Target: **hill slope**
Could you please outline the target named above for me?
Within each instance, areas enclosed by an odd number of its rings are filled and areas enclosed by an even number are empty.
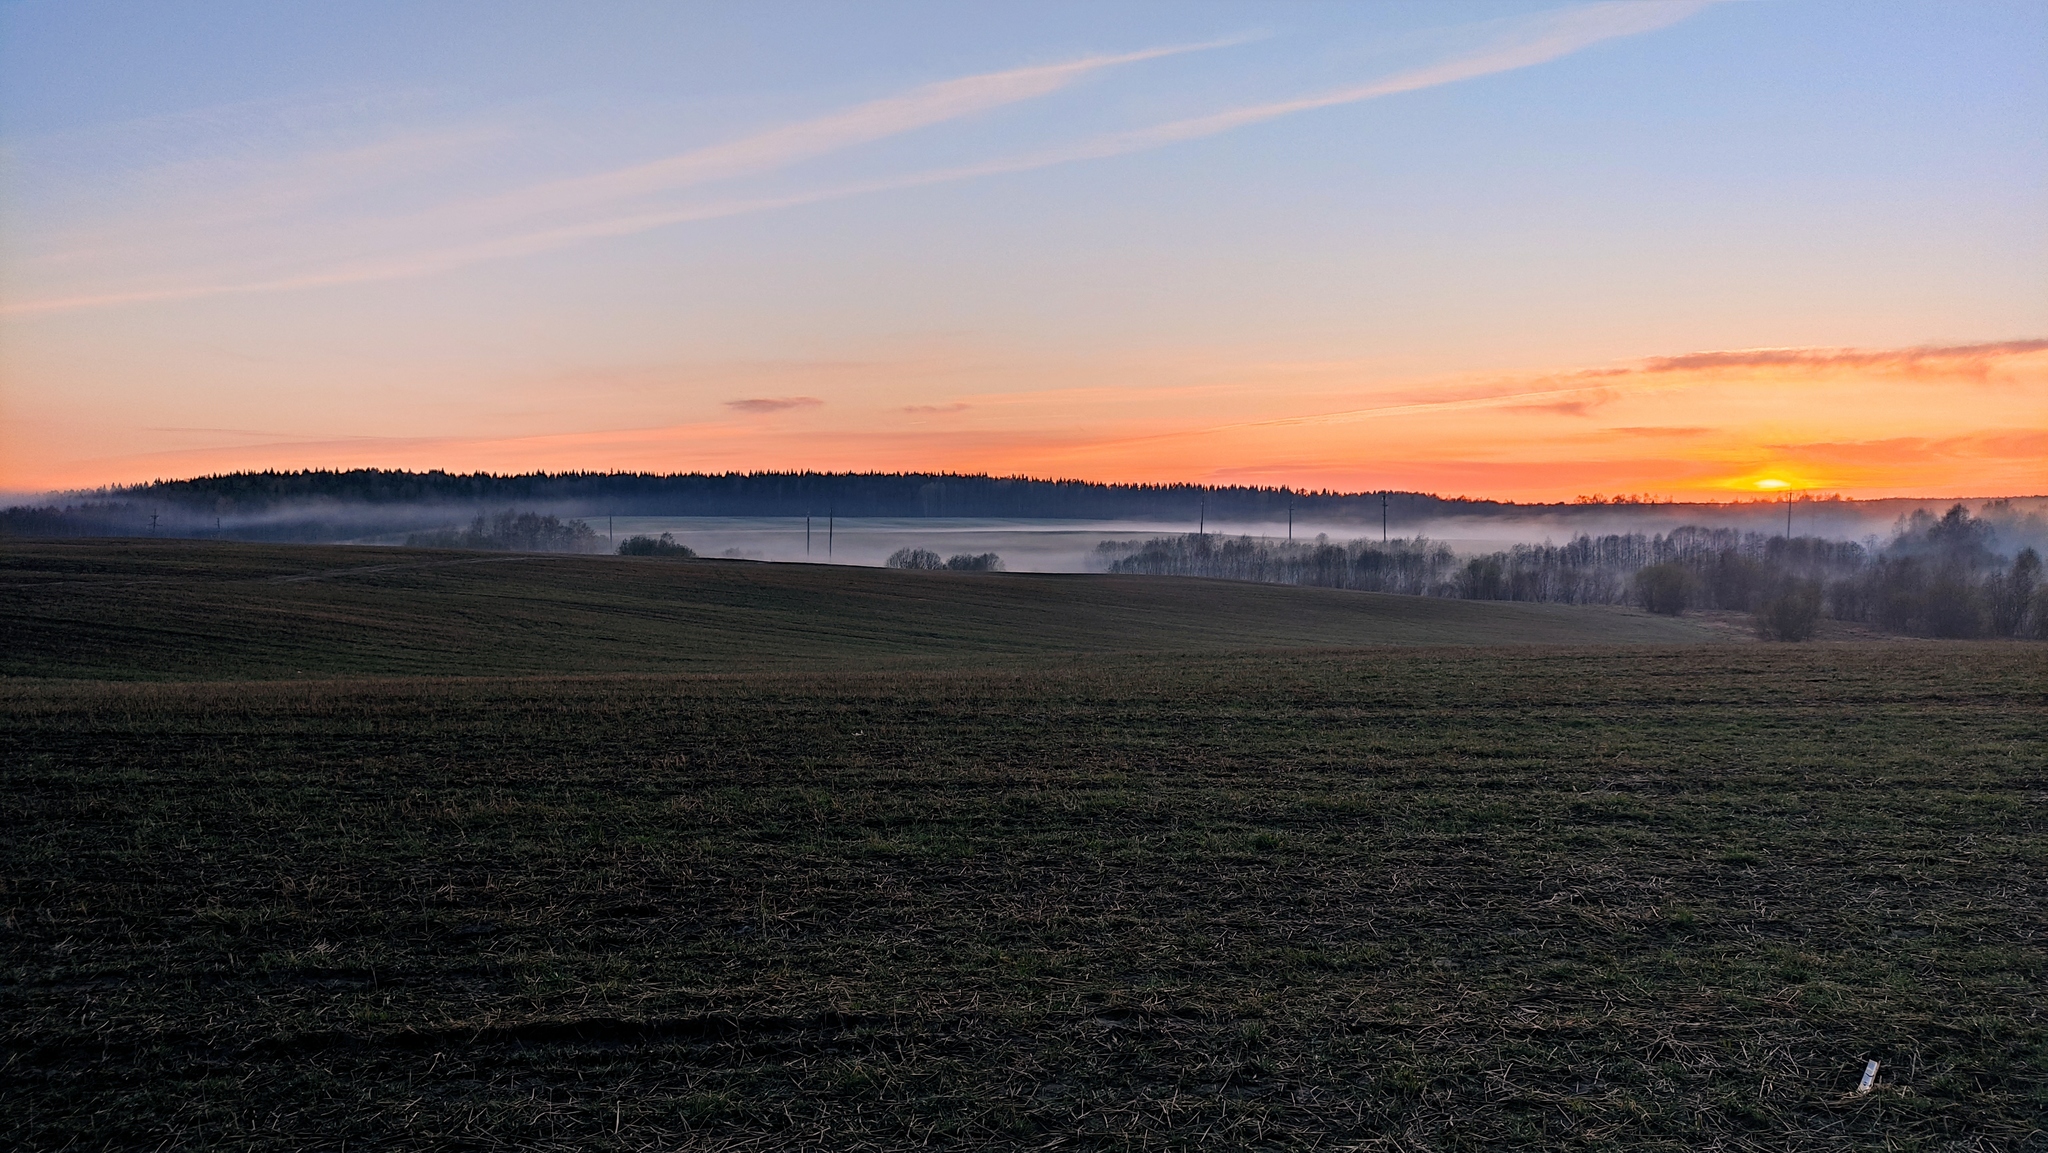
[[[973,661],[994,655],[1448,644],[1696,643],[1716,636],[1695,623],[1606,608],[1458,601],[1189,579],[1083,575],[927,573],[844,567],[172,541],[12,542],[0,549],[0,674],[117,679],[224,679],[351,675],[437,675],[632,672],[857,666],[883,662]]]

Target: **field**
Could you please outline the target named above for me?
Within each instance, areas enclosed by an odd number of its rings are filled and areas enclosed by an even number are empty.
[[[0,680],[0,863],[5,863],[0,1141],[13,1148],[693,1148],[2042,1149],[2048,1103],[2048,649],[2019,643],[1707,644],[1691,625],[1609,612],[1431,616],[1485,606],[1194,582],[949,576],[778,567],[406,556],[349,577],[279,579],[377,563],[358,552],[134,544],[7,546],[7,679]],[[636,613],[661,640],[621,653]],[[1883,1063],[1874,1091],[1854,1093],[1867,1058]]]
[[[453,675],[859,668],[875,664],[977,663],[993,657],[1146,651],[1175,652],[1372,644],[1689,643],[1716,636],[1693,623],[1626,610],[1422,599],[1213,581],[1047,574],[905,573],[870,568],[165,541],[12,543],[0,548],[0,674],[106,678],[259,678],[347,675]]]

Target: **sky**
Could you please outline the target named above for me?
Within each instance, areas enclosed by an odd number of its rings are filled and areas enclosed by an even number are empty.
[[[1992,496],[2048,493],[2048,4],[1643,0],[1585,3],[923,3],[117,2],[0,2],[0,489],[23,493],[254,468],[380,467],[460,470],[915,470],[1431,492],[1533,501],[1622,493],[1701,499],[1790,491],[1866,496]]]

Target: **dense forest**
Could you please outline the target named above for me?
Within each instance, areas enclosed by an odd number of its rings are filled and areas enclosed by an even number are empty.
[[[2042,560],[2031,546],[2001,551],[2000,517],[1974,516],[1959,503],[1939,517],[1923,511],[1901,521],[1889,543],[1877,547],[1851,542],[1690,527],[1663,534],[1582,535],[1564,545],[1524,545],[1462,560],[1445,545],[1424,540],[1332,542],[1325,536],[1299,543],[1201,533],[1101,544],[1098,560],[1109,572],[1209,577],[1459,598],[1586,604],[1632,604],[1675,614],[1696,607],[1756,613],[1762,630],[1798,640],[1820,615],[1907,634],[1945,637],[2048,636],[2048,588],[2042,584]],[[2038,514],[2002,518],[2010,537],[2040,536],[2044,527]]]

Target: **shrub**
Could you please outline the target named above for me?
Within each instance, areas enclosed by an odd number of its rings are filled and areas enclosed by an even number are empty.
[[[1695,579],[1690,571],[1675,562],[1646,566],[1635,575],[1635,589],[1637,602],[1646,610],[1663,615],[1680,615],[1691,603],[1695,590]]]
[[[945,564],[936,553],[926,549],[905,547],[891,554],[885,563],[887,567],[895,569],[918,570],[937,570],[943,568]]]
[[[682,558],[692,558],[698,555],[692,549],[675,541],[671,533],[662,533],[658,538],[641,535],[632,536],[618,545],[617,554],[624,556],[652,556]]]
[[[976,555],[964,554],[957,554],[947,559],[944,567],[950,570],[963,571],[1003,571],[1004,565],[999,555],[994,553],[985,553]]]
[[[1759,635],[1767,640],[1796,642],[1810,639],[1816,631],[1821,609],[1821,587],[1818,581],[1794,579],[1787,581],[1763,601],[1756,612],[1756,624]]]

